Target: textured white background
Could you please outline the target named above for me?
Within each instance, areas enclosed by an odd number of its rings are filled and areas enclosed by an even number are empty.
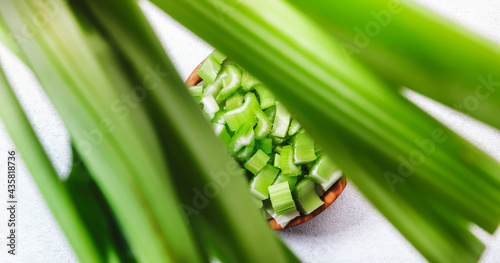
[[[341,196],[329,209],[312,221],[292,229],[279,232],[285,241],[300,258],[307,262],[423,262],[422,258],[408,243],[358,192],[351,183]],[[2,208],[0,215],[0,262],[78,262],[46,206],[24,165],[19,164],[18,197],[20,201],[18,211],[18,255],[13,257],[6,254],[6,214]],[[62,124],[30,72],[0,46],[0,57],[22,103],[27,110],[31,121],[61,175],[67,174],[70,163],[69,137]],[[158,33],[165,47],[183,78],[187,77],[194,67],[211,51],[211,47],[199,39],[151,5],[144,3],[143,7]],[[422,3],[460,23],[500,43],[500,2],[496,0],[444,0],[440,1],[418,0]],[[496,158],[500,161],[500,137],[497,131],[463,116],[454,114],[448,109],[413,93],[406,93],[413,101]],[[479,230],[475,229],[480,238],[486,242],[488,248],[481,261],[486,262],[500,262],[500,235],[490,236]],[[4,128],[0,123],[0,171],[5,171],[6,150],[14,147],[5,132]],[[6,180],[0,178],[0,201],[3,207],[6,190]]]

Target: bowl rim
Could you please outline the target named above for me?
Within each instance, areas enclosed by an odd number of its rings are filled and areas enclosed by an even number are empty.
[[[325,192],[321,198],[325,203],[311,213],[307,215],[302,215],[293,219],[284,227],[278,224],[275,219],[272,218],[268,220],[269,224],[271,228],[276,230],[287,229],[298,225],[306,222],[312,219],[324,211],[338,198],[345,188],[348,181],[344,175]],[[188,77],[185,83],[189,87],[197,85],[202,80],[198,73],[199,68],[205,60],[203,60],[198,65],[191,73]]]

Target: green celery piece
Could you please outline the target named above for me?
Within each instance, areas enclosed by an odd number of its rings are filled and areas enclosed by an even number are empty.
[[[291,136],[292,136],[298,132],[301,128],[301,127],[298,121],[294,118],[291,121],[290,126],[288,131],[288,135]]]
[[[221,65],[218,61],[217,58],[210,54],[201,65],[198,71],[198,75],[209,85],[214,84],[218,74],[221,69]]]
[[[308,215],[319,207],[325,203],[320,199],[316,193],[315,188],[315,183],[308,179],[303,179],[298,183],[293,191],[293,196],[297,203],[299,209],[303,214]]]
[[[274,96],[270,90],[268,88],[261,84],[258,84],[254,86],[254,88],[259,96],[260,104],[260,108],[262,109],[266,109],[270,107],[275,105],[276,100]]]
[[[224,115],[225,121],[226,119],[227,124],[231,131],[235,131],[239,129],[243,124],[255,124],[256,120],[255,109],[258,104],[257,99],[253,93],[246,93],[245,96],[245,100],[244,104],[237,108],[227,112]]]
[[[292,146],[291,145],[287,145],[282,147],[280,156],[279,161],[279,166],[283,173],[284,174],[290,176],[297,176],[301,174],[301,170],[295,165],[294,160],[294,151]]]
[[[247,91],[247,92],[252,90],[254,86],[260,84],[260,82],[253,76],[247,71],[243,71],[242,81],[241,86],[242,84],[242,90]]]
[[[265,153],[269,155],[272,154],[272,139],[270,138],[264,138],[262,139],[256,140],[256,148],[261,150]]]
[[[275,153],[274,160],[274,165],[275,167],[280,168],[280,155],[279,153]]]
[[[272,128],[272,123],[269,119],[267,115],[259,108],[255,108],[254,111],[257,118],[257,124],[255,128],[255,134],[257,139],[262,139],[266,137],[271,132]]]
[[[287,135],[288,127],[290,123],[290,115],[283,104],[281,102],[277,101],[276,102],[276,115],[274,119],[273,127],[271,132],[271,136],[280,138],[284,138]]]
[[[220,108],[219,107],[212,95],[202,98],[201,102],[203,105],[203,110],[209,115],[210,119],[213,119],[216,112],[218,112]]]
[[[202,98],[203,92],[203,85],[198,84],[198,85],[190,87],[188,89],[192,95],[195,99],[196,101],[200,102]]]
[[[222,80],[222,85],[223,87],[218,94],[216,98],[217,102],[220,103],[227,99],[228,97],[234,93],[240,88],[241,84],[241,75],[242,73],[238,66],[234,65],[230,65],[223,69],[225,72],[225,76]]]
[[[296,209],[295,203],[291,193],[290,188],[287,181],[281,183],[269,186],[268,189],[271,202],[274,210],[278,216],[290,213],[297,210]]]
[[[500,57],[500,49],[497,44],[483,36],[464,27],[413,1],[389,2],[381,0],[358,0],[342,3],[334,1],[317,1],[293,0],[293,2],[322,22],[325,27],[342,42],[348,56],[362,60],[376,73],[395,84],[395,88],[402,86],[408,87],[418,92],[497,128],[500,128],[500,118],[496,115],[500,110],[500,92],[495,92],[500,85],[500,68],[498,64]],[[367,21],[373,21],[372,26],[382,26],[375,37],[371,37],[372,31],[368,31]],[[419,43],[434,43],[431,45],[423,45]],[[358,30],[352,29],[358,26]],[[355,6],[356,12],[352,11]]]
[[[214,82],[210,84],[206,83],[204,83],[204,90],[203,97],[208,96],[210,96],[217,97],[217,96],[222,89],[223,87],[222,80],[226,77],[226,73],[227,74],[225,70],[221,70],[217,76]]]
[[[245,161],[244,167],[249,171],[255,174],[259,173],[262,169],[266,165],[270,158],[270,157],[260,149],[256,151],[256,152],[246,163]]]
[[[337,172],[341,171],[340,170],[336,164],[328,158],[326,156],[322,156],[316,161],[314,165],[311,169],[309,175],[305,176],[319,184],[323,184],[328,182],[330,181],[332,177],[336,177],[338,176]]]
[[[276,106],[271,106],[273,107],[270,107],[264,110],[264,111],[268,117],[271,122],[275,122],[274,121],[276,114]]]
[[[309,163],[314,161],[317,157],[315,153],[314,142],[305,132],[300,132],[295,136],[294,141],[293,147],[294,151],[294,163],[297,164],[304,164]]]
[[[273,151],[280,154],[282,150],[282,147],[284,146],[279,145],[275,147]]]
[[[253,128],[253,124],[249,123],[246,123],[242,125],[241,126],[238,130],[232,137],[228,146],[230,153],[233,154],[237,153],[240,149],[251,144],[254,140],[255,134]]]
[[[152,0],[161,8],[209,43],[235,59],[238,63],[257,77],[284,103],[292,109],[300,122],[328,155],[332,157],[350,177],[357,187],[392,224],[430,261],[459,261],[476,262],[485,246],[470,231],[470,225],[475,224],[491,233],[498,227],[500,220],[498,191],[500,184],[498,176],[499,164],[494,160],[395,93],[393,89],[369,73],[356,61],[346,61],[343,47],[315,21],[285,1],[248,1],[236,4],[222,0],[208,1],[178,0]],[[433,148],[433,154],[413,172],[410,178],[405,177],[397,172],[400,161],[397,156],[407,157],[419,147],[414,142],[427,142],[434,139],[439,147]],[[464,156],[477,161],[464,163]],[[222,13],[218,10],[232,10]],[[191,10],[184,13],[178,10]]]
[[[290,191],[293,191],[295,187],[296,183],[297,185],[298,177],[296,176],[291,176],[283,175],[281,172],[276,178],[275,182],[272,183],[275,184],[276,184],[284,182],[287,181],[290,188]]]
[[[229,145],[229,144],[231,140],[231,136],[228,132],[225,125],[214,123],[213,126],[215,133],[219,138],[221,138],[225,145]]]
[[[223,53],[218,50],[215,50],[209,55],[212,56],[215,61],[219,64],[222,64],[227,57],[227,56],[223,54]]]
[[[223,125],[227,123],[226,122],[224,116],[227,111],[225,110],[218,110],[214,115],[212,119],[212,123],[221,124]]]
[[[250,190],[253,195],[260,200],[264,200],[269,198],[269,194],[268,187],[272,185],[272,184],[279,172],[279,169],[267,164],[257,175],[253,177],[250,183]]]
[[[282,227],[286,227],[290,221],[299,216],[300,216],[299,212],[296,210],[287,214],[281,215],[278,216],[274,210],[269,200],[265,200],[264,202],[263,200],[263,207],[266,212],[270,217],[275,219],[278,224]]]
[[[241,162],[245,162],[251,158],[249,157],[251,157],[255,147],[255,141],[251,141],[250,145],[244,147],[234,155],[234,159],[235,158]]]
[[[329,179],[325,182],[320,184],[321,188],[325,191],[326,191],[336,183],[342,176],[343,175],[341,170],[339,170],[337,171],[331,175]]]
[[[243,104],[244,98],[245,97],[241,94],[239,94],[237,93],[230,97],[225,101],[225,106],[226,110],[232,110],[239,107]]]

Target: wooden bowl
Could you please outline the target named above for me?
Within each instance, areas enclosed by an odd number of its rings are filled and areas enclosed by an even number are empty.
[[[324,202],[324,204],[308,215],[303,215],[296,218],[291,221],[287,224],[285,228],[290,228],[298,225],[308,221],[315,217],[321,213],[329,207],[337,198],[341,194],[345,188],[347,183],[347,179],[343,176],[329,189],[324,194],[321,198]],[[202,61],[193,71],[187,79],[185,84],[189,87],[194,86],[199,83],[201,79],[198,75],[198,71],[201,65]],[[284,229],[273,219],[268,220],[271,227],[276,230]]]

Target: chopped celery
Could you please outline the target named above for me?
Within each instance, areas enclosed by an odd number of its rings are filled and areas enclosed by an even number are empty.
[[[267,164],[262,169],[257,175],[253,177],[250,183],[250,190],[253,195],[259,199],[264,200],[269,198],[269,191],[268,187],[271,186],[279,172],[279,169]]]
[[[244,147],[234,155],[235,158],[241,162],[246,162],[251,156],[255,147],[255,141],[251,141],[250,145]]]
[[[237,108],[227,112],[224,117],[231,131],[235,131],[239,129],[244,123],[249,124],[255,124],[256,121],[255,108],[257,104],[257,99],[253,93],[247,93],[245,96],[245,100],[244,104]]]
[[[278,168],[280,168],[279,164],[280,160],[280,154],[278,153],[276,153],[274,159],[274,166]]]
[[[293,147],[290,145],[285,145],[287,146],[283,146],[281,152],[280,157],[280,161],[279,163],[281,171],[282,169],[283,174],[291,176],[296,176],[301,174],[301,170],[298,169],[293,160]]]
[[[240,149],[251,144],[254,140],[254,136],[253,125],[248,123],[244,123],[233,136],[229,144],[229,151],[233,154],[237,153]]]
[[[315,183],[308,179],[302,179],[297,185],[293,191],[293,197],[297,202],[299,210],[306,215],[311,213],[319,207],[325,203],[317,196],[315,188]]]
[[[287,139],[285,138],[272,137],[272,140],[273,144],[277,144],[279,145],[284,144]]]
[[[256,85],[261,83],[253,76],[248,72],[244,70],[242,78],[242,84],[241,82],[242,88],[243,90],[249,92],[247,91],[251,91],[251,89]]]
[[[294,160],[295,164],[303,164],[308,163],[313,161],[317,158],[315,154],[314,141],[304,132],[300,132],[295,136],[294,143]]]
[[[220,103],[222,102],[235,92],[240,88],[242,75],[241,77],[242,72],[241,71],[237,66],[233,65],[229,65],[228,67],[224,69],[226,74],[226,75],[222,80],[222,84],[223,88],[220,91],[216,98],[217,102]]]
[[[270,107],[264,110],[264,111],[268,117],[271,122],[274,122],[275,117],[276,113],[276,106],[271,106],[273,107]]]
[[[197,101],[201,101],[203,93],[203,85],[198,84],[198,85],[190,87],[188,89],[191,94],[196,100]]]
[[[231,137],[228,132],[225,126],[217,123],[214,123],[213,126],[215,132],[217,136],[223,140],[226,145],[228,145],[231,139]]]
[[[269,138],[262,138],[264,139],[257,140],[256,143],[256,148],[261,150],[267,154],[270,155],[272,152],[272,140]]]
[[[320,184],[321,188],[325,191],[326,191],[342,177],[342,172],[341,170],[337,170],[337,171],[333,173],[329,179],[324,183]]]
[[[218,61],[216,57],[211,54],[205,60],[201,65],[198,71],[198,75],[207,83],[209,84],[213,84],[218,74],[221,69],[221,65]]]
[[[294,189],[296,184],[298,180],[298,177],[296,176],[291,176],[283,175],[281,172],[277,177],[274,183],[272,184],[276,184],[284,182],[288,182],[291,192]]]
[[[212,119],[217,111],[219,111],[219,107],[217,103],[213,97],[211,96],[206,96],[208,97],[204,97],[201,101],[204,107],[203,108],[203,109],[210,117]]]
[[[257,139],[261,139],[264,138],[271,132],[272,128],[272,123],[268,118],[266,114],[260,109],[255,109],[255,114],[257,118],[257,125],[255,129],[255,134]]]
[[[274,152],[281,154],[282,148],[283,147],[279,145],[274,148]]]
[[[277,100],[276,105],[276,115],[274,120],[273,127],[271,132],[271,136],[282,138],[283,138],[287,135],[288,127],[290,123],[290,115],[283,105],[279,102]]]
[[[243,165],[246,169],[254,174],[256,174],[260,172],[267,163],[269,161],[270,157],[265,153],[261,150],[257,150],[257,152]]]
[[[212,56],[214,60],[216,60],[218,64],[222,64],[223,62],[227,57],[227,56],[223,54],[223,53],[218,50],[215,50],[209,55]]]
[[[224,114],[228,111],[223,110],[219,110],[221,111],[216,112],[213,117],[212,120],[213,123],[221,124],[225,124],[226,123],[224,118]]]
[[[242,105],[244,100],[244,96],[240,94],[234,94],[225,101],[225,106],[226,110],[232,110],[241,106]]]
[[[291,136],[292,136],[298,132],[301,128],[301,127],[297,120],[295,118],[291,120],[290,126],[288,131],[288,135]]]
[[[226,73],[223,69],[217,76],[214,82],[210,84],[206,83],[205,82],[203,93],[204,91],[203,96],[208,96],[210,95],[216,97],[220,91],[223,87],[222,83],[222,79],[224,79],[226,75]]]
[[[330,178],[336,176],[335,172],[339,171],[339,169],[335,163],[334,163],[329,159],[324,156],[323,156],[317,160],[315,164],[310,171],[310,173],[307,177],[315,182],[319,184],[322,184],[327,182],[330,181]]]
[[[293,211],[283,215],[278,215],[278,216],[274,218],[278,224],[282,227],[286,227],[290,221],[299,216],[300,216],[299,212],[296,210]]]
[[[254,88],[257,92],[260,100],[260,107],[261,109],[265,109],[275,105],[275,102],[276,100],[274,96],[270,90],[268,88],[261,84],[257,84],[259,85],[255,85]]]
[[[289,187],[288,182],[284,182],[269,186],[268,189],[271,202],[274,210],[278,216],[286,214],[292,212],[296,210],[296,206]]]

